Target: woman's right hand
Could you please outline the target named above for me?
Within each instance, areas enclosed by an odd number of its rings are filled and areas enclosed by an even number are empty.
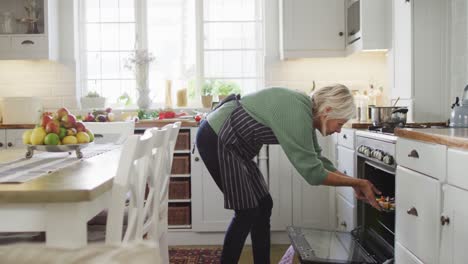
[[[355,192],[357,198],[364,201],[368,203],[375,208],[380,211],[381,209],[380,205],[376,202],[375,194],[379,194],[380,195],[381,193],[370,181],[362,179],[360,179],[357,185],[353,186],[353,188]]]

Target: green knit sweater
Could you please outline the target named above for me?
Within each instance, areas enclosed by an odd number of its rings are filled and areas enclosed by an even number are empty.
[[[241,103],[245,109],[255,120],[271,129],[275,135],[288,158],[299,173],[310,185],[317,185],[322,183],[326,177],[329,171],[336,171],[336,169],[330,161],[321,155],[322,150],[318,143],[315,129],[313,126],[312,107],[310,97],[304,94],[291,90],[283,88],[269,88],[242,97]],[[218,109],[208,115],[207,120],[210,125],[217,134],[224,122],[236,107],[236,103],[232,101],[223,105]]]

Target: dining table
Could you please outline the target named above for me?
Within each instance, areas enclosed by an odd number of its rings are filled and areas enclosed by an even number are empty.
[[[121,146],[112,144],[99,145],[93,144],[81,150],[84,158],[79,159],[71,152],[52,153],[48,152],[35,152],[32,158],[25,158],[26,148],[0,150],[0,232],[45,232],[46,246],[66,248],[78,248],[87,245],[87,222],[102,211],[109,207],[113,179],[118,168]]]

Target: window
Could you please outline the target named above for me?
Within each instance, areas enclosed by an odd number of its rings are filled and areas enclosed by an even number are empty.
[[[96,91],[105,97],[115,108],[118,97],[126,92],[135,102],[137,96],[133,72],[125,68],[125,63],[135,49],[136,38],[155,56],[156,61],[151,64],[149,78],[153,108],[163,107],[168,97],[172,97],[176,107],[175,95],[179,89],[189,89],[189,106],[200,106],[200,87],[207,81],[214,81],[218,84],[214,90],[229,87],[239,87],[242,93],[252,92],[263,86],[263,25],[262,12],[263,0],[86,0],[81,2],[80,11],[80,55],[82,94],[92,91]]]

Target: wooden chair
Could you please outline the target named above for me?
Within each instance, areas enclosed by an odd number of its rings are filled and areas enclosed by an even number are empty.
[[[151,166],[153,159],[153,153],[158,153],[158,156],[165,157],[167,149],[166,145],[168,132],[165,128],[142,136],[134,135],[130,136],[124,144],[121,155],[118,170],[113,182],[111,202],[108,212],[106,231],[106,244],[118,244],[123,242],[143,240],[144,236],[144,229],[142,225],[146,222],[148,214],[144,214],[150,204],[145,205],[145,187],[147,182],[152,180],[153,175],[165,172],[165,167],[159,166]],[[124,233],[124,218],[127,218],[127,226]],[[124,213],[127,209],[127,214]],[[152,220],[153,223],[157,222]]]
[[[168,228],[168,198],[170,177],[175,146],[181,123],[177,121],[176,123],[167,125],[162,128],[168,131],[164,146],[164,151],[158,152],[154,150],[151,165],[161,169],[152,168],[153,176],[148,183],[149,189],[145,211],[147,215],[146,219],[151,219],[156,222],[154,223],[147,221],[142,232],[148,234],[148,239],[149,239],[159,244],[161,259],[162,257],[162,263],[169,263],[169,254],[167,238]],[[149,133],[157,133],[158,129],[150,129]],[[152,214],[152,218],[148,216]]]

